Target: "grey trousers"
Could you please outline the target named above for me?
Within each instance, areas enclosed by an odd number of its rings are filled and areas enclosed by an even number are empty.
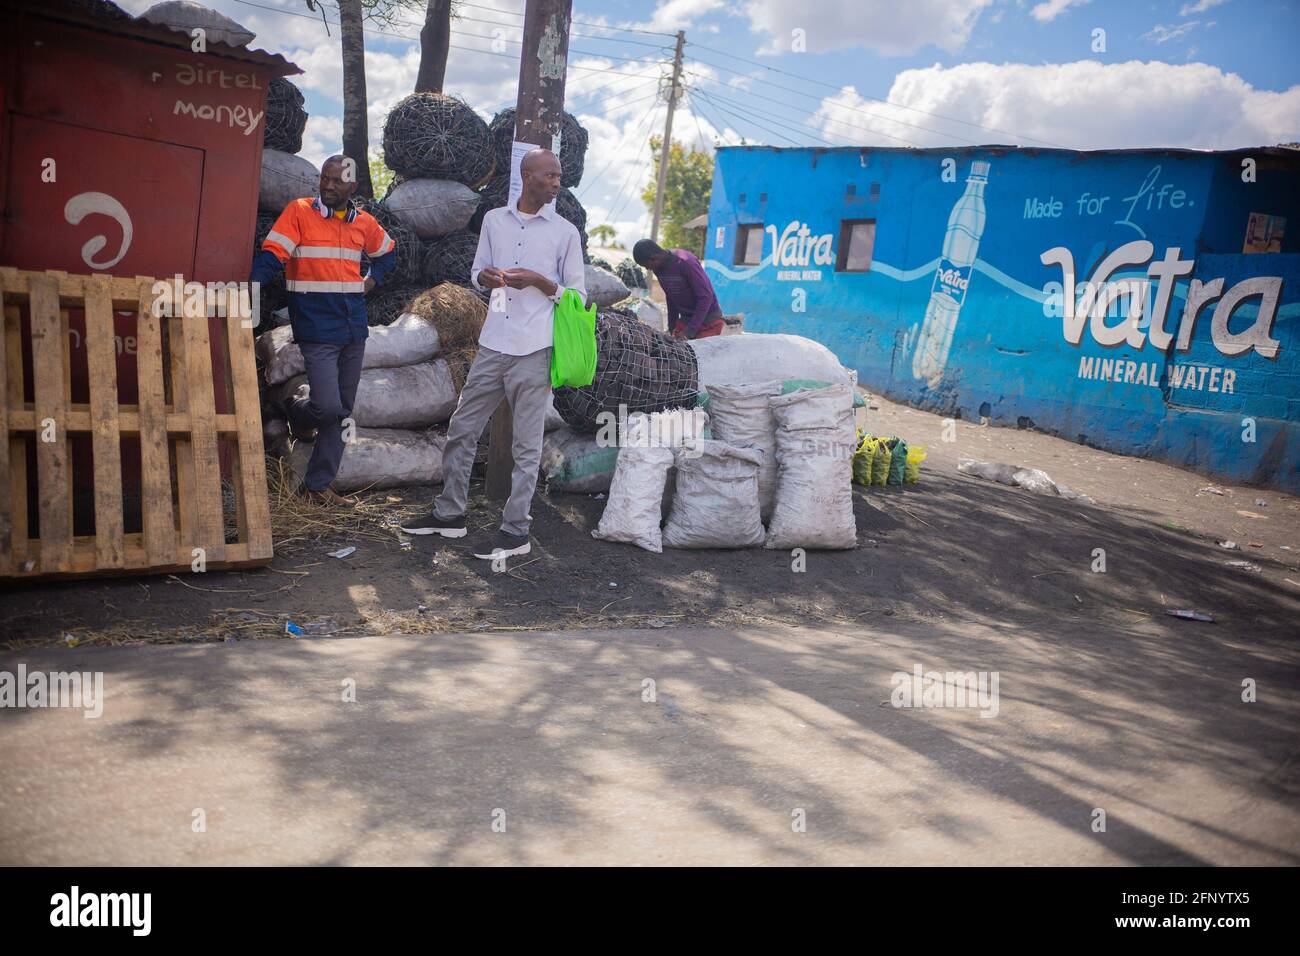
[[[466,512],[469,479],[479,439],[503,397],[508,401],[511,409],[513,466],[511,491],[503,513],[502,530],[517,535],[528,534],[531,522],[530,507],[537,483],[541,457],[547,401],[551,389],[550,378],[551,349],[547,348],[522,356],[508,355],[480,346],[459,397],[458,405],[450,420],[443,460],[443,490],[434,503],[434,513],[441,518],[455,518]]]
[[[305,487],[313,491],[324,491],[335,478],[343,455],[342,423],[351,413],[362,368],[365,344],[364,340],[343,345],[316,343],[300,343],[310,390],[307,399],[292,398],[285,409],[296,429],[316,428],[317,435],[304,480]]]

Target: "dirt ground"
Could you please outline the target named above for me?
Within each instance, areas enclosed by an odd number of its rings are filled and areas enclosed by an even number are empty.
[[[0,592],[1,643],[13,649],[64,643],[74,645],[283,638],[290,619],[313,636],[501,630],[787,625],[847,627],[874,619],[1029,626],[1087,637],[1094,629],[1190,639],[1294,641],[1300,616],[1300,499],[1270,491],[1221,485],[1193,472],[1100,451],[1037,433],[956,422],[954,442],[942,442],[942,418],[875,398],[865,425],[876,434],[897,434],[930,451],[918,485],[854,490],[859,548],[845,552],[808,552],[805,572],[793,571],[789,552],[751,550],[652,553],[591,538],[605,503],[602,497],[540,492],[534,504],[534,551],[499,573],[470,555],[470,542],[417,537],[405,551],[388,520],[426,509],[433,489],[415,488],[370,495],[369,516],[347,532],[333,530],[324,512],[311,533],[280,541],[270,569],[25,585]],[[1034,466],[1095,500],[1095,504],[1043,496],[957,474],[959,456]],[[477,482],[472,490],[471,532],[494,530],[500,509],[484,500]],[[1215,623],[1188,622],[1165,614],[1175,608],[1212,614]],[[349,545],[358,550],[342,560],[325,553]],[[1105,572],[1094,571],[1095,549],[1104,549]],[[1237,541],[1239,551],[1219,547],[1223,540]]]

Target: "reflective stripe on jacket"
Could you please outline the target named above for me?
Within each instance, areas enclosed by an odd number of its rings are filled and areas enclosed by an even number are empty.
[[[261,245],[264,255],[254,262],[253,279],[263,281],[270,278],[266,252],[283,264],[295,341],[343,344],[368,337],[364,302],[365,280],[361,272],[362,254],[370,259],[369,276],[379,283],[395,262],[395,242],[372,216],[350,202],[345,217],[339,218],[315,196],[291,201],[276,221]]]

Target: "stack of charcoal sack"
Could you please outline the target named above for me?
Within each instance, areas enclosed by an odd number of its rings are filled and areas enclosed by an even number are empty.
[[[445,282],[410,298],[393,321],[372,326],[367,340],[361,376],[351,416],[354,428],[333,486],[340,493],[440,482],[446,423],[453,412],[486,315],[486,305],[473,291]],[[311,455],[312,443],[290,439],[285,408],[290,398],[310,397],[302,354],[288,325],[265,330],[256,340],[256,353],[263,399],[265,444],[271,454],[288,459],[290,471],[300,481]]]
[[[494,168],[488,126],[470,106],[455,98],[435,93],[413,93],[402,100],[389,112],[384,129],[384,162],[397,176],[375,215],[386,214],[408,232],[410,263],[377,310],[386,322],[398,297],[395,289],[405,284],[414,293],[445,282],[470,287],[469,273],[477,243],[477,232],[467,228],[479,205],[478,189],[490,179]]]
[[[275,221],[291,201],[317,193],[320,173],[313,164],[298,156],[308,115],[305,109],[303,94],[288,80],[276,76],[269,84],[263,130],[264,140],[253,251],[254,259],[261,250],[262,243]],[[257,329],[288,320],[282,311],[288,303],[282,274],[260,289]],[[278,321],[273,315],[281,311]]]

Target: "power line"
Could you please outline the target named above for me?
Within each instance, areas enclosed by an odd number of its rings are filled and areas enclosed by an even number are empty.
[[[338,21],[268,6],[245,0],[234,0],[239,3],[278,14],[303,18],[316,22],[323,20],[332,26],[340,26]],[[370,35],[393,39],[400,39],[412,42],[420,42],[420,37],[391,31],[363,27],[363,32]],[[648,62],[639,58],[622,57],[590,51],[570,49],[569,53],[609,60],[621,60],[631,62]],[[503,57],[518,60],[516,55],[454,44],[449,44],[449,48],[486,55]],[[479,34],[452,30],[451,34],[491,42],[497,39]],[[620,72],[620,71],[567,64],[568,69],[581,70],[592,72]],[[500,41],[522,46],[521,41],[505,40]],[[631,76],[636,74],[622,74]]]
[[[658,89],[644,95],[612,105],[616,109],[621,109],[631,105],[645,101],[646,99],[658,97]],[[603,116],[607,116],[610,110],[610,104],[602,103],[602,111],[594,115]],[[623,93],[633,92],[635,90],[628,90]]]
[[[754,113],[733,103],[733,109],[743,110],[749,117],[749,124],[781,138],[793,145],[799,146],[803,144],[782,133],[764,125],[753,118]],[[710,104],[719,111],[736,119],[742,123],[746,122],[746,118],[738,115],[717,102],[714,98],[702,90],[698,90],[699,94]],[[787,124],[782,123],[772,117],[762,117],[770,122],[805,136],[810,136],[826,146],[834,145],[817,135],[805,132]]]
[[[828,116],[827,122],[844,125],[903,143],[909,146],[921,148],[919,144],[905,138],[889,133]],[[802,107],[780,100],[774,99],[769,96],[764,101],[771,104],[783,106],[803,114]],[[712,78],[698,74],[691,74],[698,80],[715,83],[719,86],[724,86],[721,82]],[[791,118],[793,122],[799,123],[810,129],[816,129],[812,125]],[[715,91],[713,95],[727,102],[735,102],[719,95]],[[843,134],[833,134],[848,139]]]
[[[918,129],[940,137],[959,139],[978,146],[976,141],[916,124],[871,112],[859,108],[836,104],[844,109],[865,114],[874,118]],[[915,142],[878,130],[860,126],[844,121],[836,121],[871,133],[919,147]],[[771,81],[757,79],[757,82],[768,83],[795,94],[818,102],[821,106],[825,107],[825,98],[806,93],[802,91],[782,86]],[[802,107],[779,100],[770,100],[796,110],[802,110]],[[700,74],[693,74],[697,78],[722,85],[720,81]],[[752,80],[757,78],[745,77]],[[727,70],[735,74],[736,71]],[[697,60],[700,64],[705,62]],[[716,64],[705,64],[711,66]]]
[[[629,27],[615,27],[590,21],[582,21],[574,19],[571,23],[607,30],[659,36],[675,37],[675,34]],[[458,7],[468,7],[482,9],[513,16],[523,17],[525,14],[472,3],[457,3]]]
[[[642,153],[650,144],[652,133],[648,131],[645,141],[634,156],[634,163],[620,188],[618,195],[608,214],[611,225],[617,216],[616,210],[620,211],[625,203],[624,194],[638,169],[636,163]]]
[[[595,34],[581,33],[570,31],[570,36],[601,41],[622,43],[664,49],[665,44],[620,37],[599,36]],[[453,18],[458,21],[473,22],[498,25],[521,30],[523,25],[495,19],[457,15]]]
[[[699,108],[700,113],[712,124],[717,132],[717,138],[721,140],[724,146],[729,145],[726,134],[726,126],[725,122],[721,125],[716,122],[714,118],[706,113],[696,97],[694,88],[688,88],[687,95],[691,102],[693,107]]]
[[[889,133],[860,126],[828,116],[826,122],[849,126],[876,135],[886,137],[916,148],[923,148],[918,143]],[[725,102],[729,103],[735,108],[744,108],[741,104],[721,96],[715,92],[712,96]],[[786,117],[782,117],[811,130],[817,130],[812,125],[799,120]],[[798,107],[779,100],[767,100],[769,102],[797,110]],[[845,139],[850,138],[840,133],[829,133],[833,135],[840,136]],[[834,145],[826,141],[821,140],[829,145]]]
[[[609,169],[618,156],[618,149],[612,149],[610,157],[599,173],[585,181],[580,190],[584,195],[588,193],[592,185],[599,180]],[[654,102],[634,128],[632,137],[635,142],[642,129],[652,117],[658,104]],[[656,89],[656,98],[659,93]]]
[[[700,136],[701,148],[705,146],[706,142],[706,138],[700,122],[700,114],[696,109],[692,108],[691,115],[694,121]],[[694,100],[690,99],[692,107],[696,106]],[[689,89],[687,94],[689,98]]]
[[[986,131],[1032,141],[1059,148],[1059,144],[1033,137],[976,123],[918,108],[895,103],[854,91],[861,99],[874,101],[898,109],[906,110],[961,124]],[[840,92],[844,92],[843,87],[810,78],[713,48],[693,43],[699,49],[729,57],[762,69]],[[698,62],[739,75],[746,75],[734,70],[696,58]]]

